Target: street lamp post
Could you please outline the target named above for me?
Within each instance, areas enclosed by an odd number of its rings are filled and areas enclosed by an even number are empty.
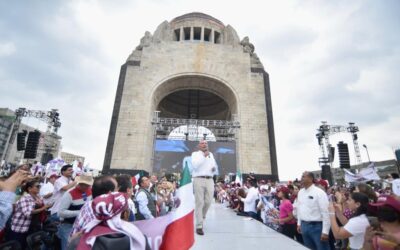
[[[366,150],[369,162],[371,162],[370,159],[369,152],[367,147],[364,143],[363,146]]]

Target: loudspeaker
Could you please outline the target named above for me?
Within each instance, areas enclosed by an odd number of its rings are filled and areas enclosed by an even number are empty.
[[[21,151],[25,149],[25,145],[27,132],[26,130],[22,130],[24,131],[22,132],[17,133],[17,151]]]
[[[346,143],[340,142],[336,145],[338,146],[339,160],[340,164],[340,168],[350,168],[350,160],[348,146]]]
[[[25,160],[26,159],[35,159],[37,155],[37,151],[41,134],[39,131],[32,131],[28,133],[28,138],[24,155]]]
[[[44,166],[45,165],[50,161],[53,159],[53,155],[50,153],[44,153],[43,155],[42,153],[41,162]]]
[[[332,176],[331,169],[329,165],[322,165],[321,167],[322,169],[321,174],[321,178],[327,180],[329,183],[331,187],[333,185],[333,181]]]
[[[329,158],[329,162],[333,162],[334,161],[335,151],[335,147],[330,147]]]

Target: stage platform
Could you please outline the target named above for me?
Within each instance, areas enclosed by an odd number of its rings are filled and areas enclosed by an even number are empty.
[[[226,205],[215,203],[213,203],[208,212],[204,225],[204,231],[205,235],[201,236],[195,234],[195,243],[191,250],[203,250],[207,249],[214,250],[235,250],[246,249],[244,250],[257,249],[283,250],[290,249],[308,249],[297,242],[271,229],[260,222],[254,220],[250,220],[246,217],[238,216],[230,209],[226,208]]]

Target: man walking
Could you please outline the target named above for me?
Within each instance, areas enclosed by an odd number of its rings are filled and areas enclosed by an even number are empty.
[[[203,221],[209,208],[210,207],[214,192],[214,184],[213,177],[217,170],[217,165],[213,155],[209,150],[207,141],[201,140],[198,146],[199,150],[192,153],[191,159],[192,159],[192,168],[193,185],[195,197],[195,206],[196,228],[196,233],[200,235],[204,235],[203,226]]]
[[[315,179],[313,173],[309,172],[303,172],[302,179],[303,188],[299,191],[297,201],[297,216],[298,220],[297,227],[298,232],[302,234],[304,245],[311,249],[326,250],[330,249],[328,239],[330,224],[328,209],[329,203],[327,195],[324,191],[313,184]]]

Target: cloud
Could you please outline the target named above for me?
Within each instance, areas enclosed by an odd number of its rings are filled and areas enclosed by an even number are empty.
[[[16,47],[13,43],[9,42],[1,43],[0,41],[0,57],[5,57],[11,55],[16,51]]]

